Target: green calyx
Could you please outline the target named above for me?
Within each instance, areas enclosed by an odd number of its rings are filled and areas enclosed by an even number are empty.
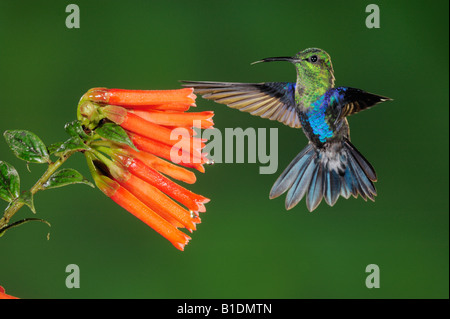
[[[98,127],[101,121],[105,118],[119,125],[124,121],[127,115],[127,110],[119,106],[109,105],[105,105],[94,102],[83,97],[80,101],[78,105],[77,112],[77,117],[80,122],[85,127],[92,130]]]
[[[81,123],[85,127],[91,130],[95,129],[99,125],[100,121],[106,117],[100,110],[101,106],[98,104],[88,100],[81,99],[78,105],[77,112],[77,118]]]

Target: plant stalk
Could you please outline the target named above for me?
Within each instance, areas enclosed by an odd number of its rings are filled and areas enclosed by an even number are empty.
[[[69,157],[75,153],[75,151],[67,153],[59,158],[58,160],[50,164],[45,172],[40,178],[33,186],[30,190],[31,194],[33,195],[37,192],[42,189],[43,184],[47,182],[48,180],[56,171]],[[8,206],[4,213],[3,217],[0,220],[0,231],[7,226],[9,222],[14,215],[24,204],[23,202],[15,200],[12,204]]]

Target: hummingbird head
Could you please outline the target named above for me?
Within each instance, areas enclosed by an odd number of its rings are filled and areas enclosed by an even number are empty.
[[[334,73],[330,57],[326,51],[316,48],[308,48],[298,53],[292,57],[279,57],[267,58],[257,61],[251,64],[263,62],[285,61],[293,63],[297,70],[298,81],[305,85],[309,83],[317,84],[319,82],[328,87],[334,87]]]

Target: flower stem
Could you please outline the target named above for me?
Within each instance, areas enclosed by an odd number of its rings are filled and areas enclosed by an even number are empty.
[[[46,171],[34,185],[30,190],[31,194],[33,195],[37,192],[42,189],[43,184],[47,182],[48,180],[65,161],[72,155],[77,151],[72,151],[68,152],[59,158],[57,161],[50,163]],[[3,216],[0,220],[0,230],[7,226],[10,220],[14,215],[25,203],[22,201],[15,200],[5,211]]]

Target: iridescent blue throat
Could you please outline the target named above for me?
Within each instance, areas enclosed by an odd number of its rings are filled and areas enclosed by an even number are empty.
[[[306,112],[307,119],[313,132],[318,138],[320,142],[324,143],[330,138],[334,136],[334,132],[328,123],[330,122],[329,115],[326,114],[328,108],[332,105],[339,103],[339,100],[343,98],[346,90],[346,88],[341,87],[335,88],[329,90],[324,94],[318,98],[315,102],[311,104],[311,108]]]

